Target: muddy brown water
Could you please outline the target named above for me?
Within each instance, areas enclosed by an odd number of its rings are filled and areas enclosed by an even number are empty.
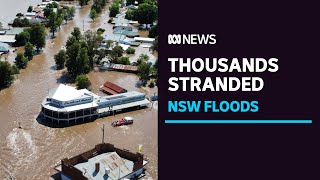
[[[101,126],[105,123],[105,142],[113,143],[118,147],[127,149],[136,152],[140,143],[143,145],[143,152],[149,161],[147,168],[147,178],[157,179],[158,150],[157,103],[154,103],[153,108],[143,109],[98,119],[94,122],[65,128],[51,128],[38,123],[36,119],[40,110],[40,104],[50,88],[57,87],[59,83],[66,83],[65,79],[63,75],[65,70],[55,71],[54,56],[60,49],[64,45],[74,26],[78,26],[82,29],[84,23],[84,30],[102,28],[103,26],[108,32],[112,33],[112,27],[107,22],[109,18],[107,9],[99,18],[92,22],[88,15],[90,7],[88,6],[81,9],[78,7],[74,20],[63,26],[61,30],[56,34],[57,38],[47,40],[47,45],[42,54],[35,56],[26,69],[21,71],[13,85],[6,89],[0,91],[0,178],[9,179],[10,176],[16,179],[48,179],[57,172],[53,168],[60,163],[61,159],[74,156],[91,148],[102,141],[102,135]],[[149,96],[154,93],[157,89],[141,88],[137,86],[138,78],[135,74],[95,70],[87,74],[92,83],[92,91],[100,95],[105,95],[98,89],[106,80],[111,81],[129,90],[134,90],[144,92]],[[111,121],[121,118],[125,116],[130,116],[134,117],[135,121],[133,125],[115,128],[111,127]],[[149,53],[145,48],[137,48],[136,52],[137,56],[142,53]],[[7,59],[10,63],[14,61],[15,53],[11,53]],[[21,122],[22,129],[17,128]]]

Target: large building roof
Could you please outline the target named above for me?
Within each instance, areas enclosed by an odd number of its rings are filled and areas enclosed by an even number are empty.
[[[107,80],[101,88],[102,90],[107,92],[111,94],[116,94],[125,92],[127,91],[123,88],[115,84],[108,81]]]
[[[76,168],[83,172],[84,176],[85,176],[89,179],[94,179],[92,180],[99,179],[105,179],[105,177],[109,177],[106,179],[115,180],[116,180],[124,177],[132,172],[133,170],[134,163],[133,162],[126,159],[122,158],[115,152],[107,152],[109,153],[104,153],[97,156],[91,158],[86,162],[75,165]],[[96,171],[96,163],[99,163],[99,171]]]
[[[95,95],[86,89],[77,90],[75,87],[69,86],[62,84],[61,83],[58,87],[49,93],[49,98],[51,98],[60,101],[69,101],[75,99],[82,97],[80,96],[89,95],[93,96]]]

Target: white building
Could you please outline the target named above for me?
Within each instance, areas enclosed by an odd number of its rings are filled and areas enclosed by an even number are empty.
[[[129,108],[138,107],[148,106],[149,102],[146,98],[144,93],[136,92],[135,91],[119,94],[109,96],[101,97],[91,92],[86,89],[77,90],[76,88],[62,84],[60,84],[57,88],[50,91],[48,96],[43,100],[41,107],[41,113],[44,117],[46,121],[63,125],[75,124],[93,121],[99,117],[116,113],[124,110]]]

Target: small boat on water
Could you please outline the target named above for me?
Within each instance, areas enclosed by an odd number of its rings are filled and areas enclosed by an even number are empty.
[[[133,124],[133,118],[131,117],[125,117],[119,120],[116,120],[111,123],[112,126],[115,127],[120,126]]]

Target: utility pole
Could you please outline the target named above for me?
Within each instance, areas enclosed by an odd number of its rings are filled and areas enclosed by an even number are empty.
[[[104,143],[104,136],[105,128],[105,124],[103,124],[103,130],[102,128],[103,134],[102,139],[102,143]]]
[[[85,31],[84,28],[84,19],[83,22],[83,33]]]

